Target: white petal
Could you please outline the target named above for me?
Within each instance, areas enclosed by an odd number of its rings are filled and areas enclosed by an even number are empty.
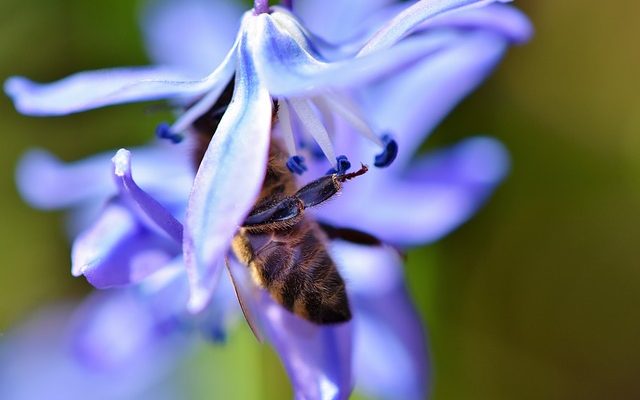
[[[234,235],[256,200],[265,175],[271,129],[272,103],[269,94],[256,76],[253,61],[248,55],[248,49],[241,45],[238,50],[238,68],[233,99],[222,119],[204,156],[195,179],[189,203],[186,220],[184,243],[185,262],[189,274],[192,292],[190,304],[191,311],[199,311],[207,304],[215,284],[215,279],[223,265],[224,256]]]
[[[363,56],[370,54],[374,52],[389,48],[406,36],[415,28],[428,19],[450,12],[454,12],[487,5],[497,1],[502,2],[507,2],[512,0],[421,0],[404,10],[378,31],[373,36],[363,47],[358,55]]]

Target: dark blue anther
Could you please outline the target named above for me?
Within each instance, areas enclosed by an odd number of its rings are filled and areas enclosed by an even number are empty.
[[[351,166],[351,164],[348,159],[345,155],[341,155],[336,158],[337,164],[337,173],[340,174],[344,174]]]
[[[175,144],[179,143],[183,140],[183,136],[179,134],[172,132],[169,124],[165,123],[160,123],[156,128],[156,136],[161,139],[171,140],[170,141]]]
[[[384,148],[383,152],[375,156],[374,164],[376,167],[383,168],[387,167],[392,164],[396,157],[398,152],[398,143],[388,134],[384,134],[381,138]]]
[[[327,173],[327,175],[332,174],[336,174],[341,175],[345,174],[348,169],[350,169],[351,165],[350,161],[348,159],[345,155],[341,155],[336,158],[336,168],[334,168],[330,169]]]
[[[286,165],[289,170],[293,173],[300,175],[307,171],[307,167],[304,163],[304,159],[302,156],[294,155],[287,160]]]

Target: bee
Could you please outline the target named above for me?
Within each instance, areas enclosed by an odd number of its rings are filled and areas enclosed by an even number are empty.
[[[316,206],[338,193],[343,182],[367,172],[366,165],[354,173],[325,175],[297,190],[293,176],[285,166],[284,153],[277,141],[272,140],[267,171],[261,193],[255,207],[251,211],[232,242],[232,249],[238,259],[249,267],[254,281],[269,292],[274,299],[288,310],[314,323],[323,324],[347,322],[351,317],[345,284],[326,248],[328,237],[314,220],[304,214],[306,208]]]
[[[323,176],[298,189],[295,178],[286,166],[287,154],[278,139],[272,136],[266,173],[259,197],[232,241],[232,251],[237,259],[249,268],[252,278],[257,285],[267,290],[272,298],[288,310],[305,319],[317,324],[332,324],[345,322],[352,319],[345,284],[328,252],[326,245],[331,238],[341,238],[363,244],[379,244],[376,238],[362,232],[320,224],[304,213],[307,208],[317,206],[339,193],[343,183],[367,172],[367,167],[363,165],[359,170],[351,173],[334,173]],[[193,123],[197,141],[194,152],[194,162],[199,165],[209,141],[230,101],[233,93],[233,83],[230,83],[212,109]],[[274,124],[276,120],[277,105],[274,104]]]

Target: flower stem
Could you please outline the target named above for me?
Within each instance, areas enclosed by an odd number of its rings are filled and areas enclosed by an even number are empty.
[[[254,10],[255,14],[269,13],[269,1],[267,0],[254,0]]]

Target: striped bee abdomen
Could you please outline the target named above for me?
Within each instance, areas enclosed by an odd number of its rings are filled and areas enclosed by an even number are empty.
[[[287,309],[306,319],[319,324],[325,324],[345,322],[352,318],[344,282],[339,274],[335,264],[328,254],[323,241],[324,234],[319,229],[314,221],[305,218],[288,231],[275,234],[257,249],[253,253],[248,263],[255,281],[269,291],[272,297]],[[260,239],[257,235],[249,234],[245,237],[251,242],[260,244]]]

